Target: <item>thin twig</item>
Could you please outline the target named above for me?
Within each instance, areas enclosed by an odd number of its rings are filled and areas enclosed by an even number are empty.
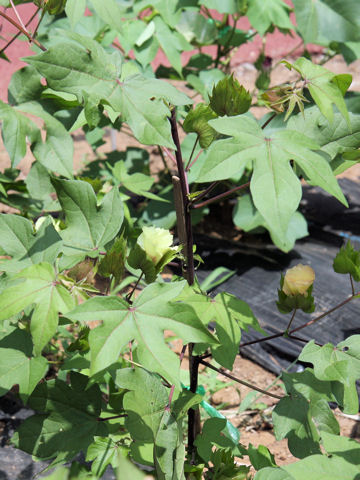
[[[117,415],[109,417],[101,417],[97,418],[97,421],[105,421],[121,418],[127,417],[129,415],[127,414],[119,414],[121,415]]]
[[[168,156],[173,162],[176,165],[177,164],[175,156],[172,154],[168,148],[163,146],[164,147],[162,147],[165,152]]]
[[[199,135],[197,135],[197,137],[193,147],[188,161],[185,168],[185,172],[186,170],[187,172],[192,159],[194,153],[199,140]]]
[[[293,321],[295,317],[297,310],[297,308],[295,308],[292,315],[287,327],[286,330],[288,332]]]
[[[304,343],[308,343],[309,341],[310,340],[306,339],[292,335],[289,335],[288,338],[299,341]],[[319,343],[314,341],[315,344],[321,347],[323,346],[323,345]]]
[[[20,31],[16,33],[12,38],[0,51],[0,56],[21,34],[22,32]],[[39,7],[26,23],[25,26],[28,27],[38,13],[40,9],[40,7]]]
[[[129,303],[131,302],[131,298],[139,284],[142,278],[144,273],[142,272],[136,282],[133,288],[130,292],[126,297],[126,299]]]
[[[227,373],[224,369],[215,367],[209,363],[203,360],[200,360],[200,363],[225,376],[226,377],[231,379],[243,385],[259,392],[277,399],[281,400],[283,397],[269,392],[236,377],[231,374]]]
[[[239,347],[240,348],[263,342],[266,341],[281,337],[282,336],[286,333],[286,331],[282,331],[282,332],[258,339],[246,342],[240,344]]]
[[[190,207],[194,209],[198,208],[201,208],[209,204],[228,196],[235,192],[248,187],[250,184],[250,182],[245,183],[245,184],[235,187],[234,188],[216,196],[202,202],[190,205],[192,206]]]
[[[34,43],[37,46],[43,51],[47,51],[46,47],[39,42],[38,40],[34,39],[32,39],[31,35],[25,30],[16,22],[10,17],[6,14],[4,12],[0,11],[0,16],[1,16],[14,26],[27,37],[29,41]]]
[[[221,181],[218,181],[214,182],[201,193],[193,200],[193,202],[201,200],[203,198],[215,188],[220,182]]]
[[[268,124],[277,116],[277,113],[273,113],[264,124],[263,124],[261,128],[264,129],[265,129]]]
[[[10,0],[10,3],[13,10],[17,18],[20,23],[20,24],[23,29],[23,30],[27,32],[26,26],[24,24],[13,2],[13,0]]]
[[[36,26],[34,31],[32,35],[32,39],[34,40],[35,36],[36,38],[37,32],[42,21],[46,12],[46,11],[44,8],[43,10],[40,17],[38,24]]]
[[[203,152],[203,150],[202,148],[196,156],[194,160],[190,163],[185,171],[188,172],[196,162],[200,156]]]
[[[355,295],[355,289],[352,276],[353,275],[349,274],[351,286],[352,291],[352,295]]]
[[[165,174],[166,173],[170,172],[169,171],[168,165],[167,165],[164,154],[160,146],[160,145],[157,146],[158,152],[159,154],[163,163],[164,167]]]
[[[353,299],[360,295],[360,291],[349,297],[345,300],[331,309],[327,311],[313,319],[298,327],[288,332],[285,330],[281,332],[262,338],[240,344],[239,347],[240,348],[258,343],[278,338],[287,334],[287,338],[295,338],[292,334],[302,329],[315,323],[334,311],[343,306]]]
[[[309,321],[302,325],[294,329],[289,332],[289,336],[296,332],[302,330],[302,329],[315,323],[326,316],[327,315],[333,312],[346,304],[352,300],[355,296],[360,294],[360,291],[356,294],[351,296],[336,306],[324,313],[320,315],[314,319]]]

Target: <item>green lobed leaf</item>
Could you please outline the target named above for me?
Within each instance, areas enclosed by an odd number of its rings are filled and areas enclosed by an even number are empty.
[[[12,256],[11,260],[2,260],[0,269],[4,271],[17,272],[28,266],[42,262],[53,263],[60,252],[62,246],[62,242],[61,238],[55,229],[49,217],[45,220],[37,232],[34,232],[34,228],[32,222],[20,216],[13,214],[0,214],[0,246],[6,255]]]
[[[320,435],[312,418],[309,403],[304,397],[299,396],[295,397],[283,397],[276,406],[273,412],[273,418],[275,435],[277,440],[288,438],[288,447],[292,454],[299,458],[303,458],[313,454],[320,453]]]
[[[44,143],[40,137],[36,141],[32,146],[32,150],[35,157],[39,162],[49,170],[57,173],[68,178],[73,178],[73,155],[74,151],[73,142],[71,136],[60,121],[50,114],[37,102],[28,102],[20,105],[15,108],[19,111],[37,116],[45,121],[46,137]]]
[[[110,435],[106,437],[95,437],[94,442],[88,447],[86,457],[86,461],[92,461],[91,468],[92,473],[97,477],[95,478],[101,478],[105,472],[106,468],[111,464],[113,468],[117,468],[120,462],[120,457],[125,456],[119,444]]]
[[[335,346],[329,343],[321,347],[310,341],[304,348],[299,357],[299,360],[314,364],[314,374],[319,380],[328,381],[332,381],[331,386],[332,392],[339,406],[347,413],[352,414],[357,412],[358,408],[358,398],[355,383],[360,377],[360,335],[354,335]]]
[[[200,0],[200,4],[205,6],[210,9],[214,9],[218,11],[219,13],[232,14],[237,13],[240,7],[240,3],[239,0]]]
[[[170,84],[153,78],[148,78],[141,75],[133,75],[121,81],[119,79],[121,71],[121,61],[116,51],[110,56],[95,40],[73,33],[67,33],[73,43],[59,43],[51,47],[48,51],[25,59],[32,65],[46,78],[48,86],[54,90],[74,94],[80,103],[86,105],[89,101],[92,105],[107,104],[127,122],[140,142],[147,144],[159,144],[173,149],[174,145],[171,136],[170,125],[167,119],[170,113],[168,106],[163,102],[174,105],[182,105],[191,103],[190,99]]]
[[[305,108],[304,114],[293,115],[289,120],[287,126],[288,130],[294,130],[305,135],[317,143],[321,148],[321,150],[327,153],[332,160],[339,154],[346,152],[352,152],[354,148],[360,147],[360,116],[350,113],[349,117],[351,129],[340,113],[334,113],[334,120],[331,124],[316,107]]]
[[[268,0],[265,2],[261,0],[249,0],[249,6],[247,11],[247,15],[251,24],[258,32],[262,37],[269,30],[272,25],[282,29],[288,29],[293,30],[294,26],[291,22],[289,17],[290,7],[282,0]]]
[[[13,443],[22,450],[43,459],[56,457],[69,460],[81,450],[86,451],[87,447],[92,443],[94,436],[106,436],[107,428],[104,423],[97,421],[101,411],[101,392],[98,385],[93,385],[87,389],[88,378],[76,372],[70,372],[71,385],[58,379],[39,384],[29,399],[28,405],[39,413],[26,419],[21,425],[13,437]]]
[[[328,457],[324,455],[312,455],[302,460],[282,467],[283,470],[290,474],[289,480],[302,480],[308,476],[313,480],[357,480],[356,478],[359,474],[359,470],[357,466],[352,465],[343,457],[335,455]],[[287,480],[286,476],[283,480]]]
[[[75,26],[83,16],[85,12],[86,4],[86,0],[67,0],[65,8],[65,12],[70,22],[73,31]]]
[[[255,469],[255,470],[259,470],[266,467],[275,467],[276,463],[273,455],[266,446],[260,444],[257,448],[250,443],[247,450],[251,464]]]
[[[354,249],[349,240],[345,246],[341,247],[340,251],[339,251],[334,260],[333,264],[334,272],[342,274],[350,274],[355,281],[358,282],[360,281],[360,251]]]
[[[254,480],[294,480],[294,479],[291,475],[286,472],[281,468],[275,467],[266,467],[255,474]]]
[[[165,329],[170,329],[182,338],[186,342],[196,342],[217,343],[215,339],[204,327],[190,307],[180,304],[172,305],[168,302],[178,295],[184,287],[185,282],[171,284],[152,284],[143,290],[131,306],[124,301],[117,297],[94,297],[80,305],[66,316],[73,320],[83,322],[95,320],[102,320],[102,325],[92,330],[89,336],[91,355],[91,375],[106,368],[117,360],[122,349],[132,340],[137,340],[136,354],[141,364],[146,365],[151,365],[152,370],[164,376],[173,383],[179,385],[179,365],[178,358],[166,345],[163,334]]]
[[[293,0],[296,18],[297,28],[306,43],[315,43],[324,45],[328,45],[334,41],[338,42],[359,41],[360,37],[359,29],[360,25],[360,13],[359,2],[356,0],[347,0],[343,2],[338,2],[331,0],[319,0],[315,2],[311,0]],[[336,24],[336,29],[331,28]]]
[[[124,217],[122,201],[118,191],[115,187],[108,193],[104,197],[100,206],[97,206],[97,199],[94,190],[88,182],[77,180],[63,180],[53,177],[51,181],[57,193],[58,199],[65,214],[65,220],[66,228],[60,232],[65,245],[64,254],[69,255],[92,253],[98,255],[100,247],[101,249],[116,236],[120,229]]]
[[[170,29],[164,20],[160,17],[156,16],[153,21],[155,26],[155,35],[158,41],[160,46],[164,52],[170,63],[181,76],[182,68],[181,53],[184,51],[188,51],[193,49],[192,45],[186,41],[184,37],[177,32]]]
[[[343,458],[350,464],[360,467],[360,448],[359,443],[354,439],[333,434],[324,432],[322,434],[322,443],[324,448],[328,455],[336,455]]]
[[[141,368],[125,368],[117,371],[115,382],[118,387],[130,391],[124,395],[123,406],[127,414],[125,422],[126,427],[129,431],[133,440],[137,442],[146,443],[153,443],[158,430],[160,426],[165,409],[168,404],[168,390],[163,384],[161,378],[157,375]]]
[[[332,123],[334,119],[333,105],[334,103],[342,115],[350,128],[350,123],[349,114],[344,99],[345,94],[352,81],[352,76],[349,74],[336,75],[320,65],[316,65],[302,56],[301,58],[297,59],[293,66],[301,75],[306,83],[306,87],[323,115]]]
[[[44,262],[30,266],[12,277],[12,281],[9,286],[0,295],[0,321],[8,319],[30,305],[35,304],[31,319],[30,328],[33,339],[35,354],[40,355],[43,348],[56,332],[58,321],[58,312],[65,313],[74,307],[74,300],[65,287],[58,283],[53,266]]]
[[[301,196],[301,187],[300,182],[290,165],[290,160],[294,160],[306,174],[312,184],[319,185],[347,206],[346,200],[340,189],[328,163],[322,156],[314,152],[319,146],[312,140],[292,130],[278,130],[269,135],[263,131],[254,119],[243,116],[228,118],[218,118],[209,122],[218,132],[233,137],[215,142],[210,147],[206,161],[197,179],[199,183],[226,179],[239,174],[245,167],[249,161],[253,161],[253,173],[250,185],[253,202],[268,225],[271,225],[271,230],[281,239],[286,238],[289,222],[299,203]]]
[[[232,451],[232,453],[238,456],[242,456],[242,454],[246,454],[246,450],[240,444],[236,445],[227,436],[223,435],[226,428],[227,419],[223,418],[218,418],[214,417],[206,420],[203,426],[202,431],[196,438],[194,443],[197,448],[197,451],[201,458],[206,462],[210,461],[213,447],[217,447],[219,449],[224,449]]]
[[[116,162],[112,170],[112,172],[115,177],[120,183],[124,187],[128,190],[140,196],[159,201],[167,201],[155,194],[149,191],[154,183],[154,179],[148,174],[137,172],[129,174],[128,169],[125,162],[120,160],[121,161]]]
[[[218,30],[215,23],[212,19],[206,18],[197,11],[188,10],[184,10],[181,14],[180,20],[176,26],[176,29],[184,36],[187,41],[197,45],[209,45],[214,43],[218,36]]]
[[[95,11],[96,15],[98,15],[101,19],[115,30],[121,32],[122,28],[122,19],[123,13],[117,1],[115,0],[105,0],[107,1],[99,0],[91,0],[91,3]]]
[[[4,145],[10,157],[12,167],[18,166],[18,164],[26,154],[26,136],[33,137],[38,135],[38,130],[35,124],[31,120],[20,113],[13,108],[0,100],[0,117],[2,124],[1,132]]]
[[[154,443],[153,458],[157,473],[157,479],[184,479],[183,473],[185,452],[182,430],[182,419],[186,414],[189,408],[200,401],[197,397],[188,392],[181,394],[169,407],[169,391],[164,385],[160,377],[144,369],[138,369],[129,368],[118,370],[115,381],[118,387],[129,390],[124,397],[123,406],[127,414],[125,425],[129,431],[134,442],[143,444]],[[176,472],[177,476],[173,476]]]
[[[267,224],[264,219],[254,205],[249,194],[245,194],[238,198],[237,202],[233,211],[233,221],[235,225],[247,232],[263,227],[269,231],[273,242],[276,245],[284,251],[289,251],[295,246],[295,241],[308,235],[307,223],[305,218],[298,210],[294,213],[289,222],[288,228],[285,237],[278,238],[280,237],[271,229],[271,225]]]
[[[3,396],[15,385],[19,385],[19,393],[23,401],[26,401],[27,397],[32,393],[38,383],[44,376],[47,370],[48,366],[47,360],[43,357],[30,357],[18,349],[16,344],[12,349],[8,342],[9,338],[5,337],[0,343],[0,395]]]
[[[34,67],[30,66],[26,66],[18,70],[12,75],[8,90],[8,103],[11,105],[18,105],[22,103],[31,101],[38,100],[45,87],[41,84],[41,77]]]
[[[188,289],[181,298],[185,302],[193,308],[201,322],[206,326],[211,322],[216,322],[216,334],[219,339],[220,344],[211,345],[211,349],[214,359],[227,369],[232,369],[234,361],[239,350],[239,345],[241,337],[241,330],[248,331],[248,327],[250,326],[259,332],[264,333],[257,320],[247,303],[230,294],[224,292],[220,293],[214,298],[203,295],[196,294],[192,289]]]

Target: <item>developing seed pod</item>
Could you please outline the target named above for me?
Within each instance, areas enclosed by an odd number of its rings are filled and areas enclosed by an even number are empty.
[[[67,0],[34,0],[34,4],[42,9],[51,15],[57,15],[61,13],[62,13],[65,8]]]

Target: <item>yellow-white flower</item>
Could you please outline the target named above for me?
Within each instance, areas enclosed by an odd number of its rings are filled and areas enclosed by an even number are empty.
[[[308,288],[312,285],[315,279],[315,272],[311,267],[306,265],[298,264],[292,268],[286,271],[286,272],[282,289],[286,295],[296,295],[298,294],[306,296]]]
[[[170,250],[178,251],[178,247],[172,247],[173,239],[173,235],[167,230],[162,228],[156,227],[148,227],[144,226],[143,231],[140,235],[137,240],[138,245],[143,249],[148,257],[156,266],[163,256]]]

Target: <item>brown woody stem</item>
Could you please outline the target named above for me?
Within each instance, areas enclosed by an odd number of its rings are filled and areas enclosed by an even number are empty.
[[[209,199],[199,203],[193,204],[190,207],[194,209],[201,208],[209,204],[219,200],[228,196],[239,190],[246,188],[250,185],[250,182],[246,182],[248,183],[233,188],[223,193]]]
[[[14,26],[22,33],[27,37],[30,42],[32,42],[39,47],[42,51],[46,51],[47,50],[45,46],[41,44],[38,40],[32,38],[32,37],[27,31],[23,29],[21,25],[20,25],[5,13],[0,11],[0,16],[1,16]]]
[[[259,392],[277,399],[281,400],[283,397],[280,396],[272,393],[269,393],[268,391],[249,383],[236,377],[231,374],[227,373],[224,369],[215,367],[209,363],[203,360],[200,360],[200,363],[224,376],[237,382],[238,383],[250,388]]]

